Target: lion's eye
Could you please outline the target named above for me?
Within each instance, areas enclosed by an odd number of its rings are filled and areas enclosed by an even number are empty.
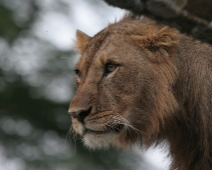
[[[105,73],[106,75],[114,71],[117,67],[117,65],[116,64],[108,63],[107,65],[106,63],[105,69]]]
[[[81,72],[77,69],[73,70],[75,71],[75,73],[80,80],[81,78]]]

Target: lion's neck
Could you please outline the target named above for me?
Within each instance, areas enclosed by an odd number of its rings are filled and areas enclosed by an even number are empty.
[[[211,88],[212,82],[212,67],[211,69],[212,58],[210,55],[212,54],[212,50],[209,51],[209,46],[195,42],[188,38],[184,38],[175,59],[178,71],[178,78],[176,83],[173,89],[176,98],[179,104],[180,109],[175,115],[167,126],[169,126],[165,128],[167,129],[166,134],[170,143],[171,154],[173,155],[174,160],[173,165],[173,169],[178,167],[179,170],[191,169],[194,170],[207,170],[212,169],[212,125],[211,121],[212,101],[212,92]],[[189,51],[195,49],[200,51]]]
[[[167,131],[166,132],[167,137],[170,144],[170,150],[172,157],[173,155],[174,160],[172,165],[173,169],[177,168],[180,170],[207,170],[212,169],[212,156],[211,154],[212,148],[210,140],[212,139],[212,137],[210,133],[209,134],[210,130],[205,127],[204,119],[200,118],[195,112],[193,117],[185,116],[189,113],[182,110],[177,114],[182,114],[182,116],[176,117],[171,121],[169,126]]]

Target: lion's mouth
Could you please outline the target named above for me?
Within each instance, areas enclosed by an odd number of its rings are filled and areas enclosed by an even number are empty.
[[[102,134],[114,133],[118,133],[123,129],[124,125],[122,124],[118,124],[114,126],[109,125],[105,128],[107,129],[103,131],[93,130],[86,128],[85,133],[89,133]]]

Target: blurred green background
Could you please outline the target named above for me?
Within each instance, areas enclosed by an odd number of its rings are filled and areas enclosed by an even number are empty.
[[[103,1],[97,0],[92,0],[88,1],[82,0],[75,1],[71,0],[0,0],[0,170],[108,170],[156,170],[157,168],[152,165],[143,157],[134,151],[123,151],[112,148],[107,151],[90,151],[82,146],[79,136],[75,141],[70,129],[71,121],[67,112],[69,103],[74,93],[73,71],[77,58],[77,54],[73,51],[71,47],[77,27],[91,36],[111,22],[123,15],[124,11],[107,6]]]

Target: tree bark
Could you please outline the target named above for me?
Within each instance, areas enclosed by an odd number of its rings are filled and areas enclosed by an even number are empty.
[[[149,17],[157,21],[170,26],[176,28],[182,32],[202,41],[212,44],[212,0],[103,0],[110,5],[129,10],[133,13],[139,15],[144,15]]]

